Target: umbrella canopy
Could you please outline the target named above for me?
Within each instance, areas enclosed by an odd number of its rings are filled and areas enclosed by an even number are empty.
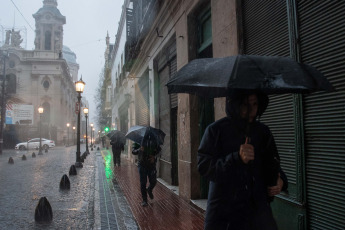
[[[122,132],[118,130],[113,130],[109,132],[105,135],[111,140],[118,141],[124,144],[125,144],[126,139],[125,138],[125,134]]]
[[[179,70],[173,78],[171,78],[167,84],[169,94],[174,93],[189,93],[211,98],[228,96],[234,90],[259,90],[267,94],[294,93],[307,93],[321,90],[330,91],[334,90],[332,86],[322,73],[313,67],[308,65],[299,63],[288,57],[272,56],[241,55],[219,58],[212,58],[196,59],[190,62]]]
[[[154,143],[157,145],[162,145],[164,142],[165,135],[166,135],[162,130],[154,128],[150,126],[134,126],[129,129],[129,130],[125,136],[129,139],[139,144],[144,146],[148,143]]]

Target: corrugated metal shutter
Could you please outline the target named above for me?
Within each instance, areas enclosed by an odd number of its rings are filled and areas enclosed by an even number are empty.
[[[300,41],[301,57],[303,62],[310,64],[321,70],[334,85],[337,91],[333,93],[317,93],[305,96],[303,101],[304,107],[304,116],[306,147],[307,202],[308,226],[309,229],[345,229],[345,114],[345,44],[344,40],[345,36],[345,19],[344,15],[345,7],[345,1],[298,1],[298,13],[300,29]]]
[[[290,56],[289,41],[289,35],[287,13],[286,2],[281,0],[277,1],[260,1],[244,0],[242,3],[244,54],[269,55]],[[274,135],[281,159],[281,165],[289,180],[289,194],[291,198],[296,198],[296,165],[295,136],[294,121],[293,98],[291,95],[271,95],[270,102],[268,107],[261,119],[262,122],[269,126]]]
[[[177,62],[176,55],[170,62],[170,78],[176,74],[177,70]],[[178,105],[178,99],[177,94],[170,94],[170,107],[172,108],[176,108]]]
[[[169,67],[167,64],[159,73],[159,94],[158,98],[159,102],[159,127],[166,135],[165,139],[164,140],[164,144],[162,147],[162,159],[169,162],[171,161],[170,148],[170,107],[169,96],[167,88],[165,85],[168,81],[169,79]],[[169,172],[170,174],[170,169]]]
[[[148,74],[139,79],[138,83],[136,86],[136,121],[137,125],[149,125],[150,120],[149,109],[149,78]]]

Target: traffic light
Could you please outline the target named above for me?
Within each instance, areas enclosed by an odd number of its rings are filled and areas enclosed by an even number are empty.
[[[105,127],[104,130],[106,132],[110,131],[109,130],[109,127]]]

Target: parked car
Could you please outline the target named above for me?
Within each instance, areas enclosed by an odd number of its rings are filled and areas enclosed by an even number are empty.
[[[15,149],[23,150],[30,149],[38,149],[39,147],[40,142],[40,138],[34,138],[26,142],[23,142],[16,144]],[[55,142],[52,140],[50,140],[43,138],[41,140],[42,149],[47,149],[55,147]]]

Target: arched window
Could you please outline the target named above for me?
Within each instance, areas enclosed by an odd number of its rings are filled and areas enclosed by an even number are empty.
[[[50,121],[50,104],[48,102],[44,102],[42,106],[43,106],[44,110],[43,114],[42,115],[42,123],[48,123],[49,125]]]
[[[51,31],[46,31],[45,34],[45,50],[51,50]]]

